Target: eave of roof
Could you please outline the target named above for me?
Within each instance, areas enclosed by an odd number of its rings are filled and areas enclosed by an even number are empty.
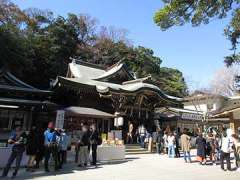
[[[12,91],[25,92],[29,93],[29,92],[33,93],[37,93],[48,94],[53,93],[50,91],[37,89],[30,85],[25,83],[17,78],[7,70],[5,69],[0,69],[0,74],[3,78],[7,79],[7,81],[11,82],[11,85],[1,84],[0,85],[0,90],[5,91]]]
[[[157,86],[150,84],[146,83],[138,82],[131,84],[127,84],[121,85],[112,83],[104,82],[93,80],[81,78],[70,78],[58,77],[56,82],[54,83],[56,87],[58,83],[61,87],[61,83],[68,83],[69,86],[71,82],[73,87],[74,88],[78,88],[86,86],[93,88],[95,88],[97,92],[101,93],[116,92],[123,93],[127,93],[132,94],[130,93],[135,93],[143,91],[151,91],[157,94],[161,99],[171,101],[177,103],[181,102],[181,98],[177,98],[175,97],[169,96],[162,92]]]
[[[68,107],[64,109],[66,113],[66,115],[71,116],[81,116],[85,117],[100,118],[112,118],[116,117],[112,114],[98,110],[93,108],[80,107],[70,106],[72,107]]]
[[[169,107],[165,107],[161,108],[156,108],[155,111],[156,113],[160,112],[161,113],[163,111],[171,111],[179,113],[184,113],[197,114],[202,115],[205,113],[202,111],[197,111],[186,109],[179,108]]]
[[[186,96],[188,97],[183,98],[184,103],[185,102],[193,100],[203,100],[207,98],[220,98],[229,99],[226,97],[221,95],[215,94],[205,93],[207,94],[198,94],[200,95],[196,94],[191,96]]]
[[[33,88],[24,88],[15,86],[1,85],[0,86],[0,90],[9,92],[10,91],[14,92],[16,91],[20,92],[33,93],[47,94],[51,94],[52,92],[53,91],[40,90],[35,88],[31,89]]]
[[[231,109],[229,108],[228,110],[226,109],[219,112],[217,112],[211,115],[211,117],[223,117],[228,116],[229,113],[240,110],[240,107],[236,107],[232,108]]]
[[[9,105],[27,106],[30,105],[28,106],[37,105],[42,105],[53,106],[57,106],[56,104],[48,101],[40,101],[34,100],[22,99],[6,98],[0,98],[0,104]]]

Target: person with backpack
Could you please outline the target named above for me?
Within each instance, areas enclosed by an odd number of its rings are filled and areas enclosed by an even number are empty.
[[[13,162],[16,160],[16,165],[15,170],[12,175],[12,178],[15,178],[20,167],[21,162],[23,154],[25,150],[25,146],[27,142],[27,136],[25,132],[23,131],[22,130],[20,126],[17,126],[8,141],[8,144],[14,145],[12,147],[12,151],[7,163],[3,171],[2,178],[3,176],[3,178],[7,176]]]
[[[97,146],[101,144],[101,142],[102,144],[101,139],[98,132],[96,128],[96,126],[94,123],[91,127],[90,141],[90,145],[92,152],[92,161],[91,165],[96,166],[97,160]]]
[[[58,148],[56,131],[54,130],[54,126],[53,122],[49,122],[47,130],[44,133],[44,138],[45,154],[45,158],[44,163],[45,171],[48,172],[49,172],[49,160],[51,155],[53,156],[54,162],[55,171],[57,171],[59,167],[58,166]]]

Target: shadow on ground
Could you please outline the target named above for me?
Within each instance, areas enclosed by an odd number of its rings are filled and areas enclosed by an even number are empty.
[[[89,171],[104,168],[104,166],[108,166],[113,165],[122,164],[139,159],[139,157],[130,157],[132,158],[127,158],[123,160],[107,162],[102,162],[100,163],[96,166],[89,166],[84,168],[82,167],[78,167],[76,163],[69,163],[64,166],[63,167],[63,168],[57,171],[55,171],[53,170],[53,166],[50,166],[50,172],[45,172],[42,166],[41,168],[33,172],[26,172],[24,167],[19,170],[18,176],[13,179],[20,180],[25,180],[48,176],[48,177],[57,176],[63,174],[68,174],[75,173],[79,171],[84,171],[88,170]],[[9,172],[8,177],[2,178],[0,177],[0,179],[11,179],[11,174],[12,176],[13,169]],[[0,176],[2,174],[2,169],[0,172]]]

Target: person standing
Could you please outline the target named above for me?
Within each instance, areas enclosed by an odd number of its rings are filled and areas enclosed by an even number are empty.
[[[180,158],[179,145],[179,136],[177,132],[174,132],[175,142],[175,156],[176,158]]]
[[[62,168],[62,166],[65,162],[66,164],[67,158],[67,150],[70,144],[70,140],[69,137],[64,129],[62,129],[60,133],[61,133],[60,136],[60,145],[59,160],[59,167]]]
[[[215,154],[215,162],[217,166],[217,163],[220,159],[220,152],[221,154],[220,146],[221,138],[219,134],[216,134],[215,137],[215,141],[214,142],[216,151]]]
[[[91,127],[92,131],[91,130],[90,140],[90,144],[92,152],[92,162],[91,164],[95,166],[96,166],[97,160],[97,146],[101,144],[99,134],[96,128],[96,126],[94,123]]]
[[[162,132],[160,128],[157,129],[156,140],[156,150],[158,154],[161,154],[163,146],[163,136]]]
[[[147,132],[145,127],[142,123],[142,125],[140,125],[138,129],[138,133],[139,135],[141,148],[145,148],[145,140]]]
[[[45,171],[48,172],[49,172],[49,161],[51,154],[53,157],[54,161],[54,165],[55,171],[58,170],[58,151],[57,138],[56,133],[54,129],[54,125],[53,122],[49,122],[47,130],[44,133],[44,138],[45,154],[45,158],[44,163]]]
[[[78,138],[79,140],[82,135],[82,131],[83,123],[80,124],[79,132],[76,138],[77,139],[75,143],[75,163],[78,163],[79,159],[79,149]]]
[[[88,151],[89,141],[89,134],[87,126],[84,125],[82,128],[82,134],[79,140],[79,165],[77,166],[81,167],[85,166],[86,167],[88,163],[89,155]]]
[[[184,159],[187,164],[187,162],[191,163],[190,146],[191,148],[190,140],[191,140],[190,136],[187,135],[187,130],[185,129],[184,128],[183,133],[180,138],[182,151],[183,151]]]
[[[208,135],[206,142],[207,142],[207,153],[205,154],[208,154],[210,158],[210,161],[212,162],[212,166],[215,162],[216,164],[216,158],[215,154],[216,150],[216,140],[214,136],[213,137],[213,133],[209,132]]]
[[[197,159],[201,165],[206,165],[206,142],[205,137],[204,139],[202,135],[200,132],[196,140],[197,152]]]
[[[237,146],[239,146],[239,142],[238,137],[236,134],[233,134],[232,137],[233,144],[232,148],[234,152],[235,162],[237,170],[239,170],[240,162],[239,152],[237,151],[239,151],[239,147]]]
[[[61,129],[55,128],[56,139],[57,151],[57,169],[61,169],[62,167],[61,163],[60,165],[61,157],[61,150],[62,144],[61,133]]]
[[[7,176],[11,166],[15,159],[16,159],[16,165],[15,170],[12,175],[12,178],[15,178],[20,167],[21,162],[23,154],[23,153],[25,150],[25,146],[27,142],[27,136],[25,132],[23,131],[22,130],[20,126],[16,127],[14,132],[12,134],[8,141],[8,144],[12,144],[13,145],[11,154],[5,167],[3,171],[2,177],[6,177]]]
[[[37,127],[36,130],[35,129],[37,135],[38,147],[39,145],[36,155],[36,159],[35,157],[36,163],[35,168],[37,168],[38,170],[39,166],[39,165],[42,160],[44,156],[45,147],[44,144],[44,129],[42,128],[38,129]]]
[[[134,129],[133,125],[129,120],[128,124],[128,128],[127,139],[126,140],[128,144],[132,144],[133,142],[133,129]]]
[[[168,140],[167,142],[168,134],[166,130],[164,133],[163,139],[164,143],[164,150],[167,155],[168,152]]]
[[[37,152],[39,151],[39,140],[38,135],[36,129],[36,127],[32,127],[27,137],[27,140],[26,153],[29,157],[27,165],[27,169],[25,170],[30,171],[34,171],[34,162],[36,159]]]
[[[168,157],[170,158],[174,158],[175,152],[175,138],[172,132],[170,132],[168,138],[167,137],[168,147]]]
[[[231,171],[230,153],[231,151],[231,141],[229,137],[228,138],[227,134],[225,130],[222,135],[220,147],[221,147],[220,161],[221,165],[221,169],[225,171],[224,165],[224,161],[226,160],[227,166],[227,170]]]

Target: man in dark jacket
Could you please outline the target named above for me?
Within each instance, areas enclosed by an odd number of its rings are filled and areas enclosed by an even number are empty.
[[[163,133],[161,129],[159,128],[157,129],[156,140],[156,149],[158,154],[161,154],[163,146]]]
[[[97,130],[95,125],[92,125],[91,127],[92,131],[90,137],[90,141],[92,152],[92,165],[96,166],[97,158],[97,148],[98,144],[100,144],[99,140],[100,142],[100,139],[99,134]]]
[[[12,178],[14,178],[17,174],[18,171],[20,167],[20,165],[22,158],[23,153],[25,150],[25,146],[27,142],[27,137],[26,133],[22,131],[21,127],[18,126],[12,134],[8,141],[9,144],[13,144],[12,151],[7,163],[3,171],[2,177],[6,177],[12,164],[16,158],[16,165],[15,170],[13,173]]]
[[[88,149],[89,143],[89,135],[88,128],[87,126],[83,126],[82,129],[82,133],[79,140],[78,145],[79,143],[79,164],[78,166],[80,167],[87,166],[89,157]]]

